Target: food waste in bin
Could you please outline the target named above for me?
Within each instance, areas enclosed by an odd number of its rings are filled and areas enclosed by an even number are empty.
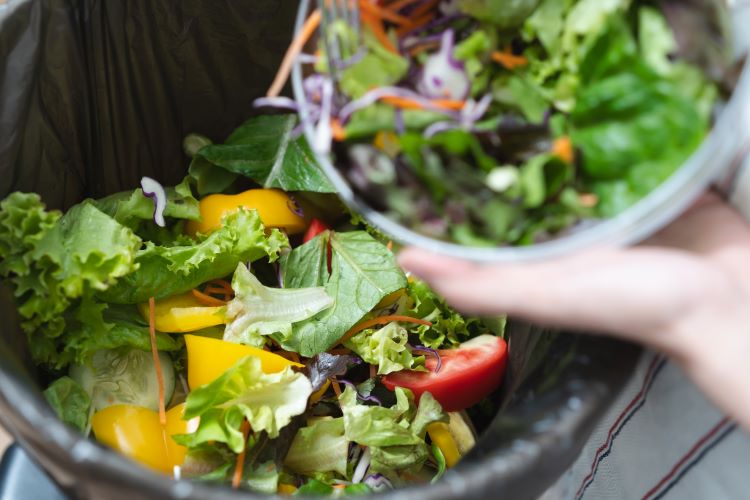
[[[657,9],[627,2],[574,2],[557,12],[552,1],[530,2],[516,21],[489,15],[491,2],[362,2],[364,46],[345,61],[336,93],[327,77],[325,51],[311,56],[319,73],[310,77],[309,101],[320,109],[315,128],[334,139],[307,144],[295,114],[269,114],[251,117],[219,145],[198,134],[185,137],[184,148],[191,161],[183,182],[167,187],[147,176],[129,191],[79,203],[64,213],[47,209],[35,193],[13,193],[0,204],[0,274],[13,289],[34,361],[49,382],[45,397],[64,422],[147,467],[168,475],[267,493],[354,494],[437,480],[472,448],[480,427],[498,411],[494,392],[502,382],[507,355],[502,318],[470,318],[453,311],[423,283],[399,269],[389,239],[337,205],[334,190],[314,160],[330,148],[353,160],[350,181],[390,207],[407,207],[416,224],[444,228],[439,236],[470,244],[529,243],[634,200],[665,179],[705,134],[718,90],[695,66],[671,57],[675,49],[671,32]],[[615,175],[591,176],[590,145],[605,166],[612,144],[623,147],[633,161]],[[660,123],[659,154],[645,161],[654,144],[637,145],[636,135]],[[575,28],[569,60],[557,61],[549,50],[571,29]],[[298,108],[290,99],[270,97],[256,102],[257,107]],[[672,139],[684,140],[689,148],[677,155]],[[423,86],[443,81],[447,95]],[[606,101],[606,96],[631,96],[627,103]],[[672,93],[679,78],[692,83]],[[626,78],[631,62],[640,70]],[[534,71],[551,72],[542,82]]]
[[[203,136],[187,136],[184,146],[193,159],[183,182],[169,188],[146,176],[138,189],[81,202],[64,213],[46,210],[37,194],[13,193],[0,204],[0,272],[13,286],[34,361],[52,380],[44,394],[62,420],[140,463],[165,474],[232,485],[261,492],[356,493],[382,490],[411,482],[435,481],[473,447],[476,432],[468,413],[491,415],[483,401],[501,385],[507,357],[502,318],[487,320],[459,316],[421,281],[408,277],[398,266],[389,243],[337,207],[335,197],[303,138],[292,136],[298,119],[290,114],[257,116],[244,123],[222,144],[211,144]]]

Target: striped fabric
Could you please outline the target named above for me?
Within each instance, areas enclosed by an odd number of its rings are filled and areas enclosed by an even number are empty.
[[[727,500],[750,498],[750,477],[744,466],[750,457],[750,435],[740,430],[710,403],[677,367],[660,355],[646,352],[629,383],[591,437],[579,459],[554,487],[543,496],[543,500],[653,500],[662,498],[685,500]]]

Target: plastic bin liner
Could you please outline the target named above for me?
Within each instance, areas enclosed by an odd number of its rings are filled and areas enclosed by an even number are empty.
[[[10,0],[0,11],[0,198],[15,190],[40,192],[50,207],[67,208],[85,196],[96,197],[137,186],[142,175],[150,175],[168,184],[177,182],[186,171],[187,161],[180,144],[187,133],[198,132],[221,141],[250,114],[253,99],[266,92],[290,39],[297,2],[288,0],[99,0]]]

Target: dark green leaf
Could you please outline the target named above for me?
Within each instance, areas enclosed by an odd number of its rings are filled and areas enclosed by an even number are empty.
[[[295,249],[285,257],[282,263],[285,286],[289,288],[303,288],[315,286],[324,286],[329,296],[334,297],[334,306],[303,322],[295,324],[291,337],[283,342],[284,347],[309,357],[327,350],[333,345],[388,294],[407,286],[406,277],[398,266],[393,255],[386,247],[364,231],[342,233],[325,232],[309,242]],[[329,242],[331,250],[331,271],[329,274],[327,258]]]
[[[201,162],[206,161],[229,172],[247,177],[266,188],[278,188],[288,191],[306,191],[331,193],[336,192],[320,169],[309,146],[303,137],[293,139],[292,134],[297,122],[296,115],[265,115],[250,119],[234,131],[223,145],[210,145],[203,148],[196,154],[192,171],[199,178],[208,179],[206,172],[207,166]],[[229,176],[224,176],[220,182],[205,180],[201,185],[203,190],[212,191],[229,182]]]

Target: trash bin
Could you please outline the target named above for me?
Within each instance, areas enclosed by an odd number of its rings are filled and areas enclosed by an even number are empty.
[[[183,177],[188,160],[183,154],[180,141],[189,132],[199,132],[220,141],[250,114],[252,101],[266,90],[291,36],[298,2],[291,0],[118,0],[8,0],[0,9],[0,198],[15,190],[39,192],[48,206],[64,209],[88,196],[97,197],[137,186],[141,176],[148,175],[169,184]],[[640,352],[636,347],[616,341],[556,332],[510,320],[508,326],[510,349],[509,370],[498,396],[500,409],[470,455],[435,484],[414,486],[380,495],[389,498],[534,498],[553,482],[575,458],[599,418],[627,380]],[[8,289],[0,289],[0,421],[71,498],[131,499],[136,498],[261,498],[254,494],[159,476],[63,425],[44,401]]]

